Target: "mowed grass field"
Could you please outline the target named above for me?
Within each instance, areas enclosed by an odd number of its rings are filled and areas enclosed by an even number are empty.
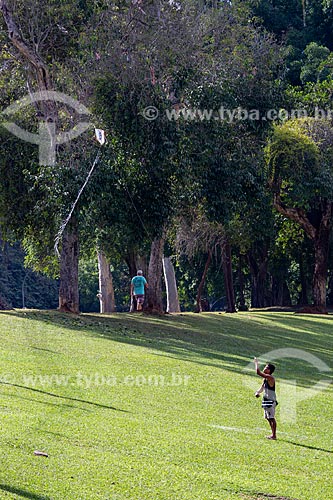
[[[64,500],[239,500],[268,499],[333,500],[333,437],[332,372],[327,370],[333,368],[333,316],[300,315],[289,313],[254,312],[229,315],[216,313],[167,315],[163,317],[151,317],[139,314],[91,315],[70,316],[53,311],[18,311],[0,312],[1,365],[0,369],[1,457],[0,498]],[[260,401],[253,396],[261,381],[250,364],[254,357],[275,362],[279,402],[277,409],[278,441],[266,440],[270,427],[263,418]],[[47,453],[48,457],[34,455],[35,450]]]

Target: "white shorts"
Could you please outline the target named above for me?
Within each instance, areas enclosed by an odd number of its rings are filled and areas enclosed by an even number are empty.
[[[264,418],[268,420],[271,419],[275,418],[275,414],[276,402],[274,402],[272,406],[273,407],[267,408],[264,411]]]

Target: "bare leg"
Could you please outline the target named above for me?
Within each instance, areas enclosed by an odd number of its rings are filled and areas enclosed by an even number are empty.
[[[268,437],[267,435],[268,439],[276,440],[276,422],[275,418],[271,418],[273,419],[268,419],[268,421],[270,425],[272,432],[273,433],[269,436]]]

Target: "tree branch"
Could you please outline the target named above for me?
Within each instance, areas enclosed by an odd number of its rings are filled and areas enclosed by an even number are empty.
[[[40,91],[51,90],[52,88],[49,72],[47,66],[39,55],[27,45],[20,33],[12,14],[7,5],[6,0],[0,0],[0,9],[3,15],[4,20],[8,29],[8,34],[11,41],[18,50],[21,55],[32,65],[35,70],[39,89]]]
[[[329,228],[330,225],[332,220],[333,208],[333,203],[330,201],[326,201],[325,206],[325,207],[323,210],[323,215],[321,223],[325,228]]]
[[[273,203],[276,210],[290,219],[298,223],[302,227],[309,238],[313,240],[316,238],[316,229],[310,222],[305,213],[303,209],[297,208],[293,208],[287,207],[282,203],[280,193],[274,193],[274,199]]]

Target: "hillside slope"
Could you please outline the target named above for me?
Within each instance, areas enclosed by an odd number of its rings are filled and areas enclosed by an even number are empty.
[[[285,313],[187,314],[147,317],[143,315],[116,314],[112,316],[89,315],[71,316],[49,311],[14,311],[0,313],[1,359],[1,440],[2,456],[0,498],[70,500],[140,500],[193,500],[274,499],[321,500],[330,498],[333,461],[332,426],[333,422],[332,395],[333,383],[313,394],[310,389],[313,385],[333,378],[322,367],[332,365],[332,335],[333,317],[303,316]],[[255,355],[264,358],[277,349],[284,349],[276,361],[276,375],[279,392],[278,420],[278,441],[271,442],[264,439],[269,429],[263,418],[260,403],[252,394],[261,382],[249,364]],[[45,452],[49,457],[34,455],[34,451]],[[301,395],[307,399],[293,403]],[[285,357],[289,353],[300,358]]]

